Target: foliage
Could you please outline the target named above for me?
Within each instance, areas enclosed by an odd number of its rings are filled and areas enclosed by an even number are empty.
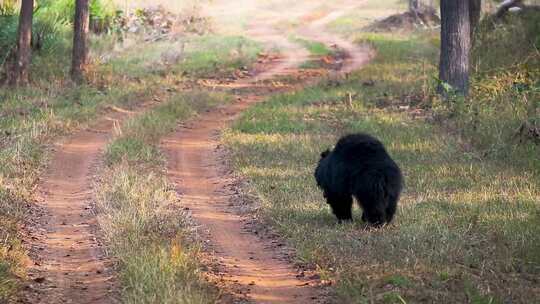
[[[472,65],[475,72],[485,72],[499,70],[503,70],[510,67],[522,64],[535,65],[540,65],[540,24],[538,21],[540,17],[540,11],[536,10],[532,10],[521,13],[508,15],[501,23],[495,23],[489,18],[485,18],[476,32],[475,39],[475,43],[472,53]]]
[[[516,159],[529,160],[538,152],[538,148],[534,146],[535,138],[520,138],[519,127],[525,123],[537,123],[540,119],[540,43],[540,12],[532,11],[506,17],[505,21],[499,24],[494,24],[488,20],[484,21],[476,35],[475,44],[472,55],[474,72],[472,76],[470,98],[461,102],[451,102],[446,105],[447,115],[453,116],[450,122],[468,138],[486,155],[496,156],[502,159],[509,157]]]
[[[8,10],[9,11],[3,11],[0,15],[0,67],[2,67],[8,59],[9,54],[11,49],[16,43],[17,29],[17,16]]]
[[[72,24],[75,7],[75,1],[69,0],[42,0],[38,2],[38,7],[36,13],[45,15],[59,22]],[[116,8],[111,0],[90,0],[89,7],[91,19],[113,19],[116,13]]]
[[[14,15],[16,11],[16,7],[17,1],[15,0],[5,0],[1,2],[0,3],[0,16],[10,15]]]
[[[61,57],[69,51],[70,39],[74,10],[74,1],[70,0],[42,0],[37,2],[34,13],[33,22],[32,44],[34,57],[52,57],[50,56]],[[5,1],[0,6],[0,66],[4,65],[11,50],[14,46],[16,42],[18,22],[18,8],[15,1]],[[90,4],[91,20],[104,20],[111,23],[116,13],[115,7],[111,1],[107,0],[92,0]]]

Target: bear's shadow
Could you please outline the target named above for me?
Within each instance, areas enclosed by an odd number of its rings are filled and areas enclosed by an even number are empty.
[[[371,228],[367,222],[362,221],[362,210],[358,208],[354,208],[353,213],[353,221],[344,221],[340,224],[333,214],[329,206],[328,205],[327,210],[314,211],[310,212],[301,212],[295,213],[295,222],[301,223],[305,223],[307,225],[321,228],[326,229],[334,229],[337,227],[342,227],[351,226],[357,229],[366,229]]]

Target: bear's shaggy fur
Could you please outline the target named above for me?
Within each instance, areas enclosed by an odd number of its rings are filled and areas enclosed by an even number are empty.
[[[321,158],[315,172],[315,178],[319,187],[323,190],[326,199],[339,222],[346,220],[352,220],[351,210],[354,196],[363,210],[362,220],[366,221],[375,226],[380,226],[391,221],[396,211],[397,203],[403,187],[403,179],[401,170],[388,154],[383,145],[378,139],[366,134],[352,134],[343,137],[338,141],[333,151],[327,150],[321,153]]]

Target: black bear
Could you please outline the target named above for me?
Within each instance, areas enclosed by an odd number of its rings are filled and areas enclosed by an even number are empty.
[[[321,157],[315,172],[315,178],[319,187],[324,191],[324,196],[339,222],[346,220],[352,220],[352,211],[353,195],[363,210],[362,220],[366,221],[372,225],[379,226],[391,222],[396,211],[397,203],[403,187],[403,177],[400,169],[387,152],[379,140],[367,134],[351,134],[343,137],[338,141],[333,151],[327,150],[321,153]]]

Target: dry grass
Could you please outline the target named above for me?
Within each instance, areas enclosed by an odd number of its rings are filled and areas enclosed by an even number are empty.
[[[98,219],[111,255],[117,262],[121,287],[121,298],[123,303],[214,303],[217,293],[204,280],[198,264],[199,247],[190,238],[190,224],[186,222],[185,215],[177,204],[176,193],[158,170],[151,172],[141,170],[125,163],[118,163],[106,170],[100,183],[97,198]]]
[[[192,93],[172,96],[164,103],[148,112],[126,122],[121,128],[117,138],[107,146],[106,157],[108,166],[97,186],[97,200],[98,220],[111,255],[117,262],[119,276],[122,286],[122,303],[215,303],[218,293],[204,280],[199,263],[200,253],[198,242],[194,238],[193,223],[189,223],[186,215],[177,202],[178,199],[172,185],[165,180],[163,158],[157,147],[160,138],[173,130],[179,122],[195,116],[206,109],[219,103],[227,102],[230,98],[222,94]]]

